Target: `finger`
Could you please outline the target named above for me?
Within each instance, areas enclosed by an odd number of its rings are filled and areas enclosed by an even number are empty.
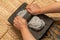
[[[21,26],[22,25],[27,24],[27,22],[24,18],[20,17],[21,18],[20,21]]]
[[[19,24],[19,22],[22,23],[22,20],[23,18],[19,16],[15,17],[19,20],[17,20]]]
[[[14,20],[14,23],[12,24],[18,24],[18,22]]]
[[[21,26],[23,24],[27,22],[26,21],[24,18],[20,17],[17,16],[18,22]]]
[[[30,8],[31,5],[27,5],[26,8],[26,9]]]
[[[33,6],[40,8],[40,6],[36,4]]]
[[[17,21],[14,20],[13,22],[15,23]]]
[[[18,29],[19,31],[19,29],[18,25],[14,24],[14,27]]]
[[[17,24],[18,24],[20,20],[16,17],[14,20],[14,23]]]
[[[19,18],[20,22],[24,23],[25,21],[25,19],[21,17],[20,16],[20,20]]]
[[[29,9],[26,10],[31,13],[33,12]]]
[[[16,26],[18,25],[14,24],[13,23],[14,27],[18,27]]]
[[[18,21],[17,16],[14,20]]]
[[[19,16],[15,17],[19,20],[22,20],[25,19]]]
[[[22,25],[24,23],[22,17],[17,17],[18,21],[17,20],[18,24]]]
[[[15,17],[13,21],[13,23],[17,23],[15,22],[18,21],[17,17]]]
[[[16,19],[19,20],[20,18],[20,16],[16,16]]]
[[[18,19],[16,20],[20,20],[25,19],[19,16],[15,17]]]
[[[14,21],[12,22],[15,22],[19,20],[15,17]]]
[[[13,25],[17,26],[16,27],[21,24],[22,23],[20,23],[16,21],[15,21]],[[18,19],[18,21],[19,21],[19,20]]]

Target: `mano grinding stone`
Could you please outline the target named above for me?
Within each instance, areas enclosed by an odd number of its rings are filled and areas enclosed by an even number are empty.
[[[37,31],[42,29],[45,25],[45,22],[37,16],[34,16],[29,22],[28,24],[30,28],[31,28]]]
[[[16,15],[23,17],[24,17],[24,16],[27,12],[27,10],[23,10],[17,13],[19,14]]]
[[[28,13],[26,9],[23,9],[25,10],[20,10],[22,11],[18,12],[17,16],[18,16],[25,18],[28,22],[32,16],[29,12]]]

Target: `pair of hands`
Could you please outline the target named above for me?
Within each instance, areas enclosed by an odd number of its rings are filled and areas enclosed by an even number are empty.
[[[24,18],[17,16],[14,20],[14,26],[19,30],[24,29],[22,28],[27,28],[27,22]],[[39,14],[40,10],[40,7],[39,6],[35,4],[30,4],[32,5],[27,5],[26,10],[27,8],[27,12],[28,10],[32,15],[36,15]]]

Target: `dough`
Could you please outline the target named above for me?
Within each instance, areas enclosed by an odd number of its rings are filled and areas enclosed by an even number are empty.
[[[37,16],[34,16],[30,21],[28,24],[30,28],[32,28],[36,30],[40,30],[45,26],[45,22]]]

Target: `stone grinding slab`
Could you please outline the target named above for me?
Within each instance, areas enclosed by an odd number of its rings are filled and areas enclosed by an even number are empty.
[[[41,39],[41,38],[46,32],[52,24],[53,24],[54,20],[45,15],[41,14],[42,15],[37,15],[37,17],[39,17],[41,19],[45,22],[45,25],[41,30],[37,31],[28,26],[30,31],[34,37],[38,40]],[[28,4],[25,3],[21,5],[9,18],[8,20],[13,26],[13,21],[16,16],[19,15],[17,16],[21,15],[18,13],[23,10],[25,10],[26,6]],[[30,22],[33,16],[34,15],[29,14],[29,12],[28,12],[22,17],[24,18],[28,21],[26,22]],[[25,12],[26,12],[27,11],[25,11]]]

